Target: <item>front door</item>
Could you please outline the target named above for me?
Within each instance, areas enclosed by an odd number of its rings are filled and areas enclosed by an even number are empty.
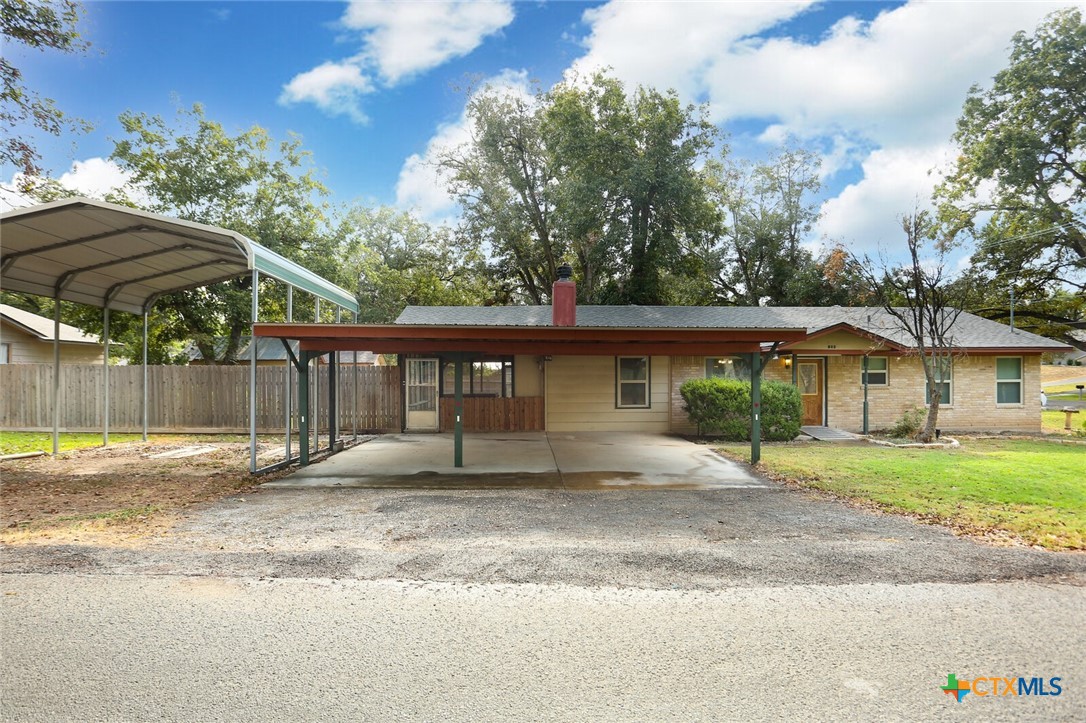
[[[803,407],[803,425],[823,426],[824,422],[824,401],[825,397],[823,359],[798,359],[797,364],[797,383],[801,396]]]
[[[405,428],[410,431],[434,431],[438,429],[438,359],[406,359],[406,374],[407,416]]]

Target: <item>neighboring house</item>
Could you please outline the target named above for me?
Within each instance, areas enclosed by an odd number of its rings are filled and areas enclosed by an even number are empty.
[[[54,363],[54,320],[4,304],[0,304],[0,363]],[[67,364],[82,364],[103,363],[104,347],[99,338],[87,335],[77,328],[61,323],[59,328],[60,362]]]
[[[1076,348],[1072,348],[1071,350],[1064,353],[1046,355],[1046,358],[1050,358],[1052,364],[1059,365],[1075,365],[1086,366],[1086,351]],[[1071,331],[1071,336],[1080,341],[1086,341],[1086,330]]]
[[[257,342],[257,366],[284,366],[288,357],[281,340],[272,338],[259,338]],[[361,351],[341,351],[339,355],[339,364],[344,365],[357,364],[357,366],[375,366],[383,364],[380,356],[371,352]],[[248,364],[250,359],[250,337],[242,337],[236,358],[238,364]],[[208,365],[200,350],[194,343],[190,343],[186,351],[191,365]],[[221,353],[226,343],[226,339],[216,339],[216,352]],[[299,346],[297,341],[290,341],[291,348],[297,356]],[[326,363],[326,358],[322,358],[322,363]]]
[[[511,330],[558,326],[558,316],[572,314],[579,329],[660,331],[806,329],[806,339],[781,344],[765,367],[764,378],[797,384],[804,402],[804,425],[825,425],[857,432],[862,430],[864,389],[863,358],[868,357],[867,389],[871,430],[889,427],[908,409],[926,405],[926,383],[919,357],[894,318],[880,308],[583,306],[555,311],[550,307],[407,307],[395,325],[461,328],[468,334],[493,326],[496,337],[508,338]],[[487,429],[487,415],[518,419],[516,428],[555,431],[640,431],[690,433],[696,431],[684,411],[679,388],[688,379],[716,376],[749,379],[749,357],[742,355],[683,356],[521,355],[493,356],[479,353],[463,361],[466,429]],[[1040,354],[1067,350],[1063,344],[963,312],[953,330],[956,352],[944,390],[938,425],[946,430],[1040,431]],[[405,429],[449,429],[454,357],[434,353],[404,356]],[[504,413],[496,402],[472,402],[476,399],[506,399]],[[433,410],[432,396],[440,398],[439,409]]]

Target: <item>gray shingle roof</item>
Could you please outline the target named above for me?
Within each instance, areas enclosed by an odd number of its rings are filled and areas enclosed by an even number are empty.
[[[604,306],[582,305],[577,307],[577,327],[584,328],[786,329],[805,328],[809,334],[844,323],[907,347],[913,344],[895,319],[880,307],[693,307],[667,306]],[[435,307],[408,306],[394,323],[409,325],[527,327],[551,325],[551,306]],[[954,327],[955,346],[975,349],[1020,347],[1064,349],[1064,344],[1020,330],[1013,331],[1006,325],[963,312]]]
[[[259,361],[286,361],[287,353],[280,340],[276,338],[260,337],[257,341],[257,353]],[[363,351],[340,351],[339,356],[341,364],[352,364],[352,353],[356,356],[357,364],[376,364],[379,356],[373,352]],[[242,361],[248,361],[250,353],[250,337],[244,336],[241,340],[236,358]],[[202,360],[203,356],[196,344],[190,342],[186,352],[190,361]],[[224,338],[217,338],[214,343],[217,354],[221,354],[225,347],[228,340]],[[289,342],[293,352],[298,355],[298,341],[294,340]]]
[[[0,304],[0,314],[5,320],[21,328],[27,333],[36,336],[41,340],[51,342],[54,337],[54,320],[5,304]],[[61,323],[59,327],[60,343],[101,344],[100,338],[86,334],[76,327]],[[110,343],[111,348],[117,345],[116,341]]]

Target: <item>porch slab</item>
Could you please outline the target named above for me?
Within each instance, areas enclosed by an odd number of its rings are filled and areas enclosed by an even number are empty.
[[[858,435],[841,430],[824,426],[804,426],[800,428],[803,433],[819,441],[851,441],[859,439]]]
[[[571,433],[520,432],[464,434],[464,468],[453,467],[453,436],[449,434],[387,434],[263,485],[270,488],[333,487],[448,489],[526,488],[557,489],[699,489],[769,487],[773,484],[752,475],[742,466],[724,458],[707,447],[666,435],[609,432]]]

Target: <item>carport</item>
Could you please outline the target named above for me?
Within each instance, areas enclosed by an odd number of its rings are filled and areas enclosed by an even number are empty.
[[[607,356],[636,355],[696,356],[731,354],[748,355],[752,372],[752,424],[751,461],[760,460],[760,437],[761,377],[765,366],[781,343],[806,339],[806,330],[794,328],[656,328],[564,326],[454,326],[423,324],[358,325],[354,324],[337,325],[254,323],[254,336],[280,338],[285,345],[292,340],[298,342],[304,362],[307,356],[339,351],[367,350],[379,353],[437,354],[447,359],[468,359],[470,354]],[[462,365],[456,363],[454,382],[454,467],[462,467],[464,448],[462,419],[464,392]],[[299,395],[304,393],[303,364],[299,369]],[[309,463],[303,447],[302,465]]]
[[[28,293],[55,299],[54,330],[59,327],[62,300],[103,309],[105,392],[103,402],[103,445],[109,442],[109,353],[110,311],[118,310],[143,316],[142,396],[143,438],[147,439],[147,317],[157,299],[166,294],[196,288],[250,274],[252,282],[251,321],[259,321],[259,287],[263,276],[287,285],[287,320],[292,321],[294,289],[313,295],[319,320],[321,300],[334,305],[337,323],[343,310],[357,316],[359,308],[355,296],[301,266],[234,231],[84,198],[71,198],[0,214],[3,250],[0,260],[0,274],[4,290]],[[256,374],[257,344],[250,344],[250,470],[257,473],[255,378]],[[54,331],[53,407],[53,455],[57,455],[61,413],[59,402],[60,350]],[[288,394],[285,412],[286,440],[286,465],[296,459],[291,450],[291,411]],[[329,384],[329,410],[335,410],[335,385]],[[335,447],[339,425],[332,425],[329,447]],[[308,422],[308,406],[302,406],[301,421]],[[308,437],[303,445],[308,455]],[[285,384],[290,387],[290,373]]]

